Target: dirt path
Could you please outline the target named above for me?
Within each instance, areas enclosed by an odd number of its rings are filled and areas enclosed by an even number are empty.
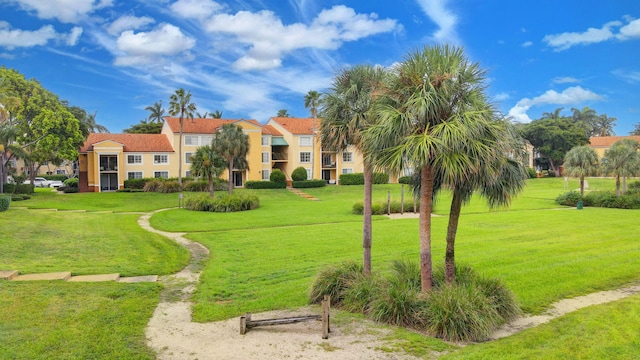
[[[163,235],[176,241],[191,252],[192,258],[188,266],[177,274],[159,278],[165,286],[161,300],[146,328],[147,343],[157,352],[159,359],[225,359],[229,360],[264,359],[313,359],[318,360],[349,359],[418,359],[401,352],[397,353],[386,351],[393,342],[385,338],[393,331],[368,320],[343,321],[332,325],[332,332],[327,340],[322,339],[322,323],[313,321],[295,324],[251,329],[246,335],[239,335],[239,318],[234,318],[220,322],[200,323],[192,322],[190,297],[195,290],[202,268],[202,264],[209,254],[208,248],[183,238],[184,233],[172,233],[154,230],[148,222],[153,213],[142,215],[138,222],[140,226],[149,231]],[[556,302],[547,313],[537,316],[525,316],[510,323],[495,332],[489,339],[498,339],[547,322],[554,318],[587,306],[611,302],[640,292],[640,284],[617,290],[605,291]],[[320,309],[316,305],[297,309],[253,314],[254,319],[313,314],[320,314]]]

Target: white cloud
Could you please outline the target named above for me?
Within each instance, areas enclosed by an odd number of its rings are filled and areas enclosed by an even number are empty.
[[[376,34],[392,31],[398,27],[396,20],[388,19],[379,20],[376,14],[356,14],[354,10],[343,5],[339,5],[323,11],[308,25],[297,23],[286,25],[271,11],[265,10],[258,12],[241,11],[235,14],[217,14],[206,21],[205,26],[206,31],[215,35],[231,34],[238,43],[249,46],[248,50],[235,50],[239,52],[246,52],[234,64],[235,68],[241,70],[261,70],[275,68],[281,66],[284,54],[298,49],[307,48],[329,50],[337,49],[343,42],[356,40]],[[227,42],[230,38],[224,37]]]
[[[137,30],[156,21],[150,17],[145,16],[143,17],[139,17],[126,15],[120,17],[111,23],[107,28],[107,32],[112,35],[118,35],[126,30]]]
[[[183,34],[178,27],[168,24],[161,24],[158,28],[152,31],[135,33],[131,30],[124,31],[117,40],[117,48],[125,55],[118,56],[115,61],[115,65],[126,66],[131,66],[139,64],[147,64],[155,62],[158,57],[175,55],[187,51],[195,46],[195,40]]]
[[[628,16],[623,17],[625,24],[621,21],[612,21],[605,24],[600,28],[589,28],[583,32],[567,32],[559,34],[547,35],[542,39],[549,46],[553,48],[557,51],[562,51],[577,45],[587,45],[615,39],[622,41],[628,40],[636,38],[640,38],[640,19],[634,19]]]
[[[613,74],[621,78],[630,83],[633,83],[640,82],[640,71],[626,71],[621,69],[617,69],[617,70],[612,71]]]
[[[640,19],[635,19],[637,20],[630,20],[628,24],[620,28],[618,36],[619,39],[623,40],[635,38],[639,38],[640,36]]]
[[[533,106],[548,104],[559,105],[566,105],[579,104],[588,101],[602,100],[603,97],[591,91],[578,86],[565,89],[563,92],[559,93],[554,90],[549,90],[544,93],[543,94],[532,99],[526,98],[519,100],[515,106],[509,110],[509,115],[515,122],[527,123],[531,121],[531,119],[526,112]]]
[[[170,6],[171,10],[181,16],[187,18],[191,18],[202,19],[210,16],[224,7],[217,2],[210,0],[178,0]]]
[[[422,7],[423,11],[431,18],[431,20],[437,24],[439,28],[435,33],[433,37],[437,40],[443,42],[447,42],[460,43],[455,28],[458,21],[457,16],[450,11],[446,7],[448,0],[417,0],[418,4]]]
[[[533,45],[533,42],[529,41],[527,41],[523,43],[522,46],[523,47],[529,47]]]
[[[58,35],[52,25],[47,25],[43,26],[38,30],[32,31],[16,29],[11,29],[11,27],[6,21],[0,21],[0,46],[5,47],[10,50],[19,47],[29,47],[46,45],[49,41],[58,37]]]
[[[571,77],[557,77],[553,79],[552,78],[552,83],[556,84],[575,83],[579,83],[580,81],[581,80]]]
[[[84,30],[80,27],[74,27],[69,34],[67,38],[66,43],[68,46],[75,46],[78,42],[80,37]]]
[[[17,0],[18,4],[23,10],[30,11],[35,11],[39,18],[48,19],[56,18],[62,22],[69,23],[76,23],[82,19],[87,15],[98,9],[112,6],[112,0],[37,0]]]
[[[497,101],[502,101],[506,100],[510,98],[510,96],[508,93],[504,92],[500,93],[499,93],[494,96],[494,100]]]

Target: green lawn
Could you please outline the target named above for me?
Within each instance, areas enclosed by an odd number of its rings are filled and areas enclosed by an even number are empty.
[[[226,214],[193,212],[182,209],[159,212],[150,219],[153,226],[163,230],[188,232],[188,238],[201,242],[212,251],[193,300],[196,321],[224,319],[244,313],[295,307],[306,304],[309,287],[318,269],[329,263],[361,259],[362,216],[351,215],[351,206],[362,198],[362,186],[330,186],[304,191],[321,199],[317,202],[304,199],[284,190],[236,190],[259,195],[261,207],[254,211]],[[463,211],[456,248],[457,262],[471,265],[484,275],[501,277],[514,292],[525,312],[538,313],[559,299],[617,287],[640,280],[640,245],[635,234],[638,211],[588,208],[582,210],[562,209],[553,201],[561,192],[578,189],[578,181],[547,178],[530,180],[523,194],[517,197],[510,208],[490,212],[482,200],[475,198]],[[39,189],[31,200],[12,203],[12,209],[0,214],[0,268],[39,271],[71,271],[75,274],[118,272],[131,275],[150,273],[159,274],[172,273],[186,264],[185,252],[170,241],[138,229],[135,214],[118,214],[176,207],[177,194],[117,193],[60,195]],[[154,358],[144,341],[144,327],[158,301],[158,284],[79,284],[59,282],[27,283],[0,282],[0,320],[0,337],[9,341],[0,343],[0,358]],[[448,352],[449,357],[487,359],[508,358],[640,358],[636,321],[640,307],[639,296],[586,309],[499,341],[460,348],[404,331],[396,332],[387,351],[405,351],[425,357],[431,352]],[[418,259],[418,219],[390,220],[383,216],[374,216],[373,271],[386,271],[391,261],[398,259]],[[433,221],[433,260],[437,265],[443,260],[449,193],[439,194]],[[375,185],[374,200],[386,202],[388,191],[393,199],[400,199],[401,185]],[[589,179],[590,189],[613,190],[613,179]],[[16,209],[24,206],[32,209],[55,208],[67,210],[84,209],[84,213]],[[110,329],[117,329],[131,341],[123,341]],[[48,335],[37,341],[30,338],[34,333]],[[405,186],[407,202],[412,197]],[[117,213],[101,213],[106,209]]]

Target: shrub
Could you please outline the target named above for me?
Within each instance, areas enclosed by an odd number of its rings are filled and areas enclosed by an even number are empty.
[[[405,201],[403,209],[401,206],[401,202],[395,200],[390,202],[390,213],[401,213],[401,209],[405,212],[413,212],[413,199],[409,202]],[[372,215],[383,215],[387,214],[388,206],[386,202],[372,202]],[[351,213],[357,215],[362,215],[364,210],[364,206],[363,202],[358,202],[353,205]],[[416,211],[420,210],[419,209],[419,203],[417,200],[416,205]]]
[[[0,195],[0,212],[3,212],[8,210],[10,206],[11,201],[11,197],[9,196],[4,195]]]
[[[78,193],[79,191],[80,190],[76,187],[64,187],[63,193]]]
[[[263,181],[246,181],[245,184],[245,188],[250,189],[269,189],[286,188],[286,182]]]
[[[159,186],[157,190],[155,191],[162,193],[176,193],[182,191],[182,187],[178,181],[176,180],[168,180],[166,181],[161,181]]]
[[[548,170],[547,172],[547,176],[553,178],[557,177],[556,176],[555,172],[552,170]]]
[[[527,167],[527,171],[529,179],[530,178],[537,178],[537,174],[536,170],[530,167]]]
[[[156,179],[148,178],[135,178],[133,179],[128,179],[124,181],[124,188],[135,189],[144,189],[145,186],[148,181],[154,180]]]
[[[341,174],[339,178],[340,185],[364,185],[364,173],[354,173],[352,174]],[[389,175],[385,173],[374,173],[372,181],[373,184],[387,184],[389,181]]]
[[[640,181],[633,181],[628,184],[628,191],[640,191]]]
[[[370,305],[374,296],[383,286],[383,284],[379,278],[373,275],[366,277],[362,273],[358,273],[350,283],[350,286],[343,289],[342,294],[341,308],[347,311],[366,314],[370,312]]]
[[[345,297],[344,291],[354,283],[361,275],[363,270],[362,265],[351,261],[347,261],[337,265],[330,265],[321,269],[313,282],[310,293],[310,303],[320,303],[323,299],[324,295],[331,295],[331,305],[337,305],[341,303]]]
[[[221,212],[233,212],[251,210],[255,209],[259,207],[259,200],[256,196],[250,195],[240,195],[236,194],[230,195],[226,194],[222,196],[212,198],[205,194],[201,194],[187,198],[185,202],[185,208],[189,210],[198,211]]]
[[[640,209],[640,193],[631,192],[624,195],[616,196],[614,192],[592,192],[584,196],[584,205],[587,206],[611,208],[630,209]]]
[[[54,175],[42,175],[42,177],[48,180],[52,180],[50,181],[56,180],[64,182],[69,177],[66,175],[62,175],[56,174]]]
[[[282,171],[278,169],[275,169],[271,172],[270,177],[270,181],[276,183],[284,183],[286,188],[286,176]]]
[[[326,186],[326,181],[324,180],[306,180],[302,181],[293,181],[292,183],[292,187],[295,188],[311,188],[322,187]]]
[[[12,194],[11,196],[11,200],[14,201],[20,201],[27,200],[31,198],[31,196],[26,194]]]
[[[412,176],[403,176],[399,178],[398,181],[401,184],[411,184]]]
[[[132,193],[137,192],[144,192],[144,190],[142,189],[135,189],[127,188],[123,188],[121,189],[117,189],[116,192]]]
[[[208,181],[190,181],[184,183],[184,191],[191,192],[205,192],[209,191],[209,186]],[[215,189],[215,183],[214,185],[214,191]]]
[[[159,191],[162,181],[157,179],[153,179],[146,182],[143,189],[146,192],[155,192]]]
[[[373,176],[372,183],[375,184],[385,184],[389,183],[389,175],[385,173],[374,173]],[[363,177],[363,185],[364,183],[364,175]]]
[[[556,202],[560,205],[575,207],[576,206],[578,201],[582,201],[583,199],[579,192],[575,191],[571,191],[560,195],[556,198]]]
[[[4,185],[3,183],[3,193],[7,194],[11,194],[15,192],[16,186],[16,184],[9,183],[5,183]]]
[[[78,178],[69,178],[64,181],[64,185],[68,187],[73,187],[78,188]]]
[[[370,317],[374,320],[400,326],[407,326],[413,328],[421,328],[425,326],[425,320],[422,316],[423,310],[426,305],[425,298],[421,295],[420,288],[416,289],[412,284],[404,282],[394,277],[390,277],[386,283],[375,294],[370,306]]]
[[[34,192],[34,185],[28,184],[24,184],[20,183],[22,184],[17,184],[14,191],[15,194],[33,194]]]
[[[295,169],[294,170],[291,175],[292,181],[296,182],[297,181],[303,181],[307,180],[307,172],[305,168],[303,167],[299,167]]]

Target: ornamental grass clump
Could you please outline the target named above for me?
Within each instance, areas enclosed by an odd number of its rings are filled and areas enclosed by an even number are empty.
[[[220,212],[232,212],[252,210],[259,207],[259,200],[257,196],[251,195],[240,195],[236,194],[219,196],[212,198],[207,194],[199,194],[199,195],[188,197],[185,202],[185,208],[188,210],[197,211]]]
[[[338,265],[330,265],[325,267],[320,270],[311,287],[310,298],[310,303],[320,303],[325,295],[330,295],[331,299],[331,305],[336,306],[340,304],[345,297],[345,289],[352,287],[355,281],[360,278],[363,270],[361,265],[351,261],[345,262]]]

